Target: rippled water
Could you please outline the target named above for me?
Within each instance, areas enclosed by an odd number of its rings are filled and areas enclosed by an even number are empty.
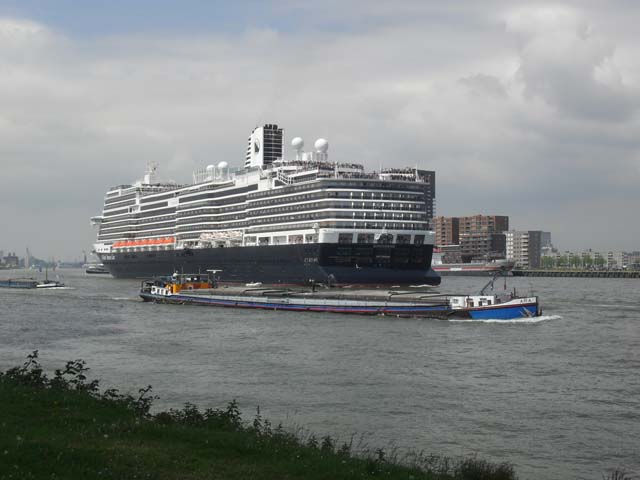
[[[246,417],[251,417],[257,404],[267,418],[348,440],[354,433],[372,447],[389,446],[455,456],[476,453],[483,458],[514,463],[521,479],[602,479],[602,474],[618,466],[640,473],[640,281],[623,279],[510,279],[510,286],[540,295],[545,315],[539,319],[508,322],[480,322],[382,318],[306,313],[260,312],[200,307],[145,304],[137,299],[138,282],[86,275],[80,271],[59,270],[70,289],[45,291],[0,290],[0,369],[21,364],[30,350],[39,349],[43,365],[53,370],[69,359],[82,358],[90,365],[92,376],[102,379],[102,386],[133,390],[152,383],[159,408],[178,407],[188,401],[203,407],[219,407],[236,397]],[[485,279],[447,277],[440,291],[472,293],[480,289]]]

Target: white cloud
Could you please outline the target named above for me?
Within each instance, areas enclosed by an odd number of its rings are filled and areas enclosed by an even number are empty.
[[[527,95],[540,97],[560,112],[594,120],[626,120],[640,107],[637,86],[631,87],[623,81],[622,74],[615,64],[614,55],[615,48],[613,42],[605,38],[576,10],[564,7],[525,7],[508,13],[506,21],[507,29],[519,35],[521,64],[519,70],[519,76],[523,83]]]

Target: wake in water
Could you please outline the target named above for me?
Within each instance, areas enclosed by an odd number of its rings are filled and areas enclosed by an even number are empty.
[[[534,324],[546,321],[563,319],[561,315],[542,315],[541,316],[529,318],[507,319],[481,319],[477,320],[473,319],[453,319],[447,320],[451,322],[474,323],[486,323],[509,324]]]

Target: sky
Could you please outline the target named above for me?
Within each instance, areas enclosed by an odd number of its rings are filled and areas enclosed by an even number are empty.
[[[148,161],[158,161],[161,178],[187,184],[194,170],[223,160],[241,167],[248,135],[255,126],[272,122],[284,127],[287,145],[294,136],[302,136],[310,146],[319,136],[329,140],[332,160],[362,163],[369,168],[415,165],[436,171],[437,215],[454,216],[480,214],[509,215],[512,229],[552,231],[552,241],[559,249],[640,250],[640,222],[636,221],[640,197],[640,38],[636,33],[640,15],[640,3],[631,0],[542,2],[532,1],[323,1],[223,2],[198,0],[58,1],[0,0],[0,250],[23,253],[27,245],[37,258],[75,259],[90,251],[96,234],[88,219],[100,213],[107,188],[141,179]]]

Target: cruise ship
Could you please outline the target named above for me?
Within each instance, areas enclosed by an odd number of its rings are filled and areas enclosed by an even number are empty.
[[[283,159],[283,129],[272,123],[254,129],[248,139],[244,167],[232,171],[224,161],[195,172],[191,184],[158,181],[157,164],[150,163],[142,179],[131,184],[115,186],[106,192],[102,214],[91,219],[98,229],[94,252],[113,276],[119,278],[143,278],[180,272],[194,273],[215,270],[220,281],[233,283],[302,284],[313,282],[334,285],[375,285],[440,284],[440,276],[431,269],[434,236],[430,228],[435,195],[435,172],[415,168],[396,168],[367,173],[361,164],[331,162],[328,155],[328,142],[324,139],[315,140],[313,151],[304,151],[304,142],[299,136],[292,140],[291,160]]]

